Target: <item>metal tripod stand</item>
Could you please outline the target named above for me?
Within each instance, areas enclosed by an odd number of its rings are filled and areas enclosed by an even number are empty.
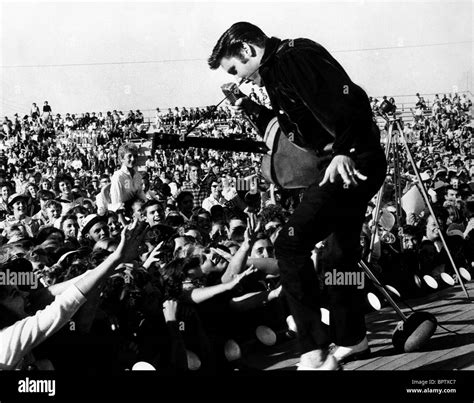
[[[393,152],[394,160],[396,168],[399,164],[398,143],[402,143],[405,149],[409,161],[415,173],[418,183],[418,187],[423,197],[424,201],[436,223],[437,227],[440,228],[439,222],[432,207],[430,199],[412,154],[409,148],[407,140],[401,126],[400,118],[390,117],[385,114],[380,114],[388,124],[388,133],[385,154],[387,162],[391,151]],[[439,231],[440,238],[445,249],[448,257],[468,301],[471,301],[468,292],[450,251],[447,245],[445,237],[441,231]],[[394,179],[396,195],[396,214],[398,226],[400,225],[401,207],[401,191],[400,174],[398,169],[395,169]],[[377,200],[375,209],[374,220],[376,224],[380,217],[384,184],[380,189],[377,195]],[[369,255],[367,260],[371,263],[372,252],[377,234],[378,226],[374,224],[374,229],[371,238]]]

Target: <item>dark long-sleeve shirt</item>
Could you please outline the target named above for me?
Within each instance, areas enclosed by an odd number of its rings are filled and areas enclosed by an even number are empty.
[[[339,63],[320,45],[308,39],[282,40],[272,37],[267,41],[260,69],[260,74],[271,101],[272,110],[264,108],[258,118],[257,124],[263,131],[269,121],[276,116],[283,131],[295,144],[321,152],[327,144],[334,142],[333,147],[334,154],[348,154],[352,151],[359,152],[368,151],[380,146],[380,136],[378,128],[373,121],[369,100],[364,90],[353,83]]]

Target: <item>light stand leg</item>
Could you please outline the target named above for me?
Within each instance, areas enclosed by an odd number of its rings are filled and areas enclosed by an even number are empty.
[[[405,322],[407,319],[406,315],[404,314],[383,286],[381,285],[376,277],[369,268],[367,264],[362,260],[360,260],[358,264],[360,268],[362,268],[377,288],[384,296],[392,307]]]
[[[375,210],[373,215],[374,217],[374,226],[372,230],[371,239],[367,261],[371,264],[372,257],[372,253],[375,243],[375,239],[378,232],[378,222],[380,217],[380,213],[382,202],[383,193],[385,188],[385,180],[378,192],[377,196],[377,200]],[[392,134],[393,128],[391,124],[388,129],[387,139],[385,151],[385,157],[387,161],[389,156],[391,145],[392,147]]]
[[[410,150],[406,139],[404,134],[401,130],[399,122],[395,120],[394,124],[395,123],[400,133],[400,137],[403,141],[408,158],[412,166],[417,178],[420,190],[422,194],[426,204],[437,225],[438,229],[441,229],[437,218],[431,205],[430,199],[423,182],[420,174]],[[444,236],[441,230],[439,230],[439,234],[442,242],[452,266],[454,269],[459,280],[459,282],[466,296],[467,300],[471,302],[470,297],[455,263],[450,251],[448,247]]]
[[[401,171],[400,164],[401,166],[399,151],[399,146],[398,141],[395,141],[393,146],[394,164],[394,177],[396,208],[396,224],[399,229],[402,225],[401,226],[402,219],[401,206],[402,190],[402,186]],[[400,242],[400,249],[403,253],[403,242]]]

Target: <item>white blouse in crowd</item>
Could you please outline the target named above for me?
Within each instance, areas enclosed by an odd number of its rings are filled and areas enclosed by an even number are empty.
[[[133,177],[131,175],[127,167],[123,166],[114,173],[111,180],[110,195],[111,203],[108,208],[113,211],[117,211],[118,209],[123,208],[125,202],[137,197],[145,201],[146,199],[142,186],[142,177],[140,173],[135,170]]]
[[[22,369],[25,363],[24,360],[27,355],[31,353],[31,350],[64,326],[85,302],[86,298],[75,285],[71,285],[64,292],[57,296],[52,303],[42,310],[40,310],[33,315],[18,321],[12,325],[0,330],[0,370],[7,370]]]

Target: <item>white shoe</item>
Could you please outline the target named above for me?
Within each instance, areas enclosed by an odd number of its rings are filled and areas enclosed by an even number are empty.
[[[355,345],[351,346],[336,346],[332,352],[337,361],[342,364],[351,361],[367,358],[370,354],[370,349],[368,343],[366,335],[362,340],[362,341]]]
[[[325,370],[338,370],[342,369],[338,362],[333,355],[329,354],[328,354],[323,364],[318,367],[313,367],[305,365],[304,365],[300,363],[297,364],[297,371],[304,371]]]

